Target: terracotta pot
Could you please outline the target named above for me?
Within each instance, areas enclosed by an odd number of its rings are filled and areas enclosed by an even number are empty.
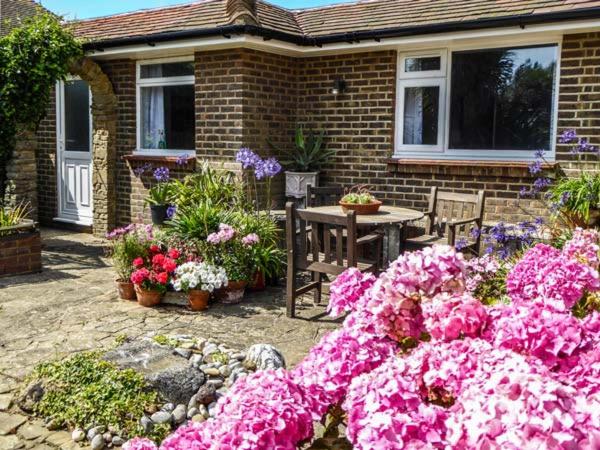
[[[356,212],[357,215],[363,215],[374,214],[378,212],[382,204],[381,201],[376,200],[368,204],[355,204],[347,203],[340,201],[339,204],[341,205],[342,209],[345,213],[351,210]]]
[[[138,285],[135,285],[135,290],[138,304],[145,307],[151,307],[156,306],[161,303],[162,297],[165,294],[159,291],[147,290]]]
[[[120,298],[124,300],[128,300],[135,301],[136,299],[136,294],[134,284],[130,282],[126,281],[116,280],[117,289]]]
[[[262,291],[266,289],[266,282],[264,274],[261,270],[257,270],[255,273],[253,278],[251,282],[249,283],[248,288],[251,291]]]
[[[188,293],[188,299],[189,305],[191,310],[196,311],[202,311],[207,309],[210,295],[210,292],[201,290],[190,290]]]
[[[240,303],[243,299],[246,287],[248,283],[245,281],[229,281],[227,287],[216,290],[214,293],[215,298],[222,303],[227,304],[235,304]]]

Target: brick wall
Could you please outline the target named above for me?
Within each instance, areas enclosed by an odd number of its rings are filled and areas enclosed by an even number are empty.
[[[38,231],[29,232],[0,237],[0,277],[4,276],[39,272],[42,268],[41,251],[41,239]]]
[[[57,207],[57,187],[56,154],[57,147],[56,136],[56,96],[53,88],[50,98],[50,102],[46,110],[46,115],[41,122],[37,132],[38,142],[38,146],[36,156],[37,160],[38,206],[38,220],[42,223],[49,224],[56,215]]]

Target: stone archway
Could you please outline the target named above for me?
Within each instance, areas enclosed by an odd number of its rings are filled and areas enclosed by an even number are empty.
[[[93,132],[92,149],[93,171],[92,177],[93,193],[93,232],[97,235],[103,235],[114,228],[116,224],[116,164],[117,160],[116,143],[117,117],[117,100],[111,81],[96,62],[89,58],[84,57],[71,65],[70,70],[72,74],[78,76],[89,84],[92,94],[92,124]]]

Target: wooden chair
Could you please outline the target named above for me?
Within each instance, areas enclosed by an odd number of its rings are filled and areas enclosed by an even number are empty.
[[[337,205],[339,201],[344,195],[344,186],[315,187],[307,184],[306,207],[311,207],[328,206]]]
[[[379,269],[379,264],[382,247],[382,235],[376,234],[358,237],[355,211],[350,211],[344,216],[340,216],[298,209],[294,203],[288,202],[286,206],[287,280],[287,291],[286,300],[288,317],[295,317],[296,299],[310,291],[314,291],[314,301],[318,305],[321,301],[323,279],[330,275],[337,276],[350,267],[356,267],[363,271],[367,271],[376,273]],[[378,257],[373,260],[366,260],[358,256],[360,246],[372,245],[377,248],[376,253]],[[299,272],[307,272],[311,274],[312,281],[306,285],[298,286],[297,276]]]
[[[463,241],[462,250],[471,252],[478,255],[480,248],[480,233],[471,234],[473,226],[480,230],[482,226],[486,193],[482,189],[476,194],[463,194],[439,191],[437,187],[432,187],[429,202],[429,207],[426,213],[427,221],[425,228],[425,233],[419,236],[403,239],[404,250],[413,250],[437,244],[446,244],[455,246],[459,239]]]

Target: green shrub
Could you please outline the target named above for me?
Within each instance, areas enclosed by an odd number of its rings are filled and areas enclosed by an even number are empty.
[[[45,387],[45,392],[40,402],[34,405],[34,412],[42,417],[51,418],[63,426],[87,428],[92,425],[102,425],[111,426],[121,431],[123,437],[130,437],[144,435],[144,431],[138,421],[145,413],[158,409],[159,401],[157,393],[149,390],[143,376],[131,369],[121,370],[111,363],[101,360],[101,352],[84,352],[59,361],[43,363],[37,366],[30,377],[30,381],[42,381]],[[171,430],[167,427],[155,427],[149,438],[160,440]]]

